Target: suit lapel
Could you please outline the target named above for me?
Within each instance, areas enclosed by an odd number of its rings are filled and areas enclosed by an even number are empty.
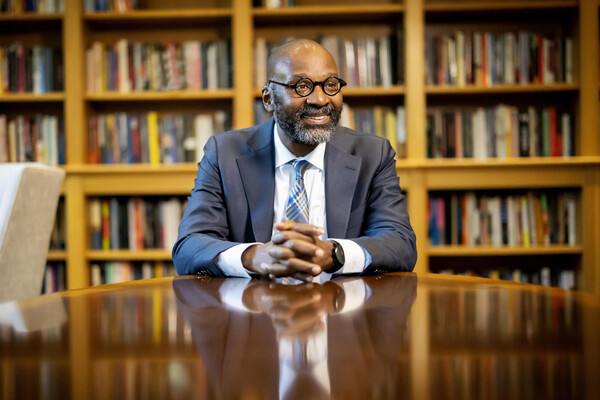
[[[345,151],[345,144],[347,139],[342,131],[339,127],[334,137],[327,145],[325,153],[325,191],[326,209],[327,229],[329,237],[338,238],[344,238],[347,230],[352,203],[359,175],[361,160],[359,157],[350,154]]]
[[[274,216],[273,211],[275,180],[274,157],[274,147],[272,135],[274,122],[272,118],[260,126],[257,132],[249,138],[248,143],[251,153],[238,158],[237,162],[250,212],[255,241],[268,242],[271,237]]]

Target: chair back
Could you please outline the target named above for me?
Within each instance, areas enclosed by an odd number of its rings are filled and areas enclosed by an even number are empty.
[[[34,163],[2,163],[0,167],[0,302],[39,295],[41,291],[50,239],[53,228],[61,187],[65,174],[61,169]]]

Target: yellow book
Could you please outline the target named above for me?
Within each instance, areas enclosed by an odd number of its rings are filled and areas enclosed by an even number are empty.
[[[149,155],[150,165],[160,165],[160,149],[159,145],[158,124],[158,116],[156,112],[150,112],[147,114],[148,122],[148,137]]]
[[[386,136],[390,143],[393,149],[397,151],[397,120],[396,115],[393,110],[389,109],[385,111],[385,130]]]
[[[102,250],[110,250],[110,217],[109,204],[108,200],[102,200],[102,210],[101,208],[102,216]]]
[[[100,42],[94,42],[92,46],[92,55],[94,66],[95,71],[97,71],[96,77],[96,81],[94,85],[94,92],[102,92],[106,91],[106,76],[107,76],[105,55],[106,53],[105,44]]]

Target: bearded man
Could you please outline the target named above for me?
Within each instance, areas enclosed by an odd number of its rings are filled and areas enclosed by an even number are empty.
[[[401,191],[395,165],[395,153],[388,141],[371,133],[361,133],[338,126],[343,102],[341,90],[346,84],[339,76],[335,61],[328,51],[315,41],[301,39],[288,42],[273,50],[268,61],[268,84],[261,90],[264,108],[274,115],[264,124],[245,129],[215,135],[207,142],[191,195],[180,225],[178,239],[173,248],[173,259],[178,274],[249,277],[255,273],[273,278],[290,277],[305,281],[329,279],[330,274],[369,274],[390,271],[413,271],[417,256],[414,233],[406,210],[406,201]]]

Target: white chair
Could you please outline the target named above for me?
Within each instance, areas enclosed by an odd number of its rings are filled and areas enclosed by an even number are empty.
[[[64,179],[64,170],[35,163],[0,163],[0,301],[12,300],[39,295],[41,291],[48,249],[62,183]]]

